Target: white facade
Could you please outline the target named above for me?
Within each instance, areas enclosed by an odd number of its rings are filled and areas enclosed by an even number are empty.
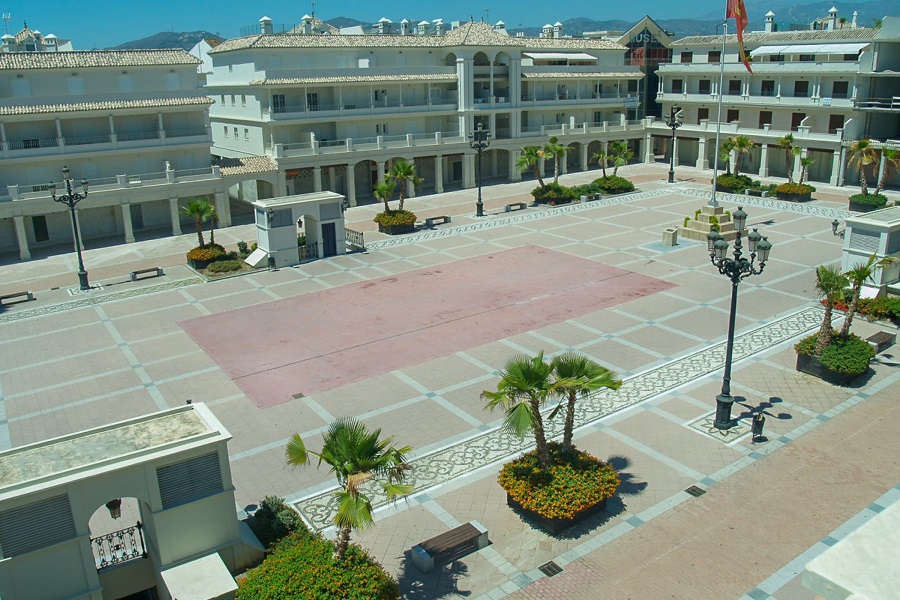
[[[56,182],[58,194],[66,190],[60,182],[64,165],[76,181],[86,178],[91,183],[89,194],[77,207],[82,239],[114,236],[131,243],[137,231],[164,228],[180,235],[179,205],[182,198],[202,195],[216,198],[222,225],[231,222],[220,171],[211,166],[208,114],[209,99],[198,86],[197,60],[182,50],[139,50],[135,51],[45,52],[0,53],[0,252],[17,251],[23,261],[31,257],[31,249],[72,242],[73,234],[66,206],[53,202],[47,184]]]
[[[738,60],[737,36],[728,34],[723,55],[722,36],[692,36],[672,42],[673,63],[660,66],[658,98],[666,115],[672,106],[680,106],[684,114],[684,125],[678,132],[675,162],[710,169],[714,159],[717,103],[722,96],[721,132],[723,137],[744,134],[759,144],[750,158],[759,176],[786,176],[785,152],[774,144],[790,132],[803,155],[815,161],[809,172],[809,180],[843,184],[847,147],[854,140],[866,137],[883,140],[900,138],[900,74],[900,18],[887,17],[881,29],[848,26],[843,29],[830,27],[826,30],[750,32],[744,35],[745,46],[751,58],[752,75]],[[651,125],[659,154],[669,154],[668,129],[662,121]],[[724,80],[720,91],[720,61],[724,61]],[[773,14],[769,13],[767,29],[772,29]]]
[[[639,144],[644,138],[642,123],[624,123],[628,81],[642,77],[637,68],[624,65],[625,47],[603,40],[510,37],[503,28],[470,21],[443,35],[408,25],[404,34],[346,35],[264,34],[229,40],[209,52],[214,64],[206,89],[215,103],[210,110],[214,154],[223,157],[268,156],[276,162],[282,178],[277,196],[326,190],[344,194],[353,206],[360,195],[367,196],[395,158],[414,162],[426,190],[443,191],[446,186],[475,186],[474,152],[469,148],[468,135],[480,122],[493,136],[484,158],[485,177],[520,178],[514,167],[521,146],[541,144],[554,135],[573,147],[562,169],[588,169],[588,154],[601,150],[603,142],[627,137]]]

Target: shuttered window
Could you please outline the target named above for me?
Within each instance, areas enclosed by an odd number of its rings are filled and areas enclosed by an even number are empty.
[[[163,509],[166,509],[203,498],[223,491],[222,478],[218,454],[215,452],[156,469]]]
[[[64,494],[38,502],[6,511],[0,512],[0,546],[2,546],[3,557],[8,558],[51,546],[76,537],[76,530],[68,496]]]
[[[872,232],[855,229],[851,230],[850,249],[863,251],[868,253],[877,252],[880,244],[880,234],[876,232]]]

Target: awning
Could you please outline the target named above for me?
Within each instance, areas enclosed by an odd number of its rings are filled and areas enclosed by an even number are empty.
[[[804,44],[761,46],[749,52],[751,56],[779,55],[800,54],[855,54],[868,46],[869,42],[860,42],[856,43],[814,44]]]
[[[571,60],[584,61],[588,60],[592,61],[596,61],[597,57],[591,55],[586,53],[564,53],[542,52],[523,52],[523,56],[537,60]]]

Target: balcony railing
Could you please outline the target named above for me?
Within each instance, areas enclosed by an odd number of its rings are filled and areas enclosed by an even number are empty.
[[[341,103],[326,103],[322,102],[314,103],[276,105],[263,112],[268,115],[280,115],[288,118],[293,114],[336,112],[342,114],[353,114],[401,112],[415,112],[424,107],[456,107],[458,97],[454,96],[434,96],[430,98],[412,99],[403,99],[399,98],[381,101],[345,101]]]
[[[175,184],[180,182],[222,178],[219,166],[197,168],[177,170],[172,169],[160,172],[116,175],[112,177],[92,178],[88,179],[91,194],[101,193],[107,191],[138,186]],[[8,196],[14,200],[32,197],[46,197],[50,195],[49,183],[39,183],[35,184],[23,184],[7,185]],[[57,190],[65,189],[65,182],[55,182]]]
[[[130,527],[111,533],[91,538],[91,545],[98,570],[118,564],[142,558],[146,558],[148,555],[142,533],[143,525],[139,520],[135,526]]]
[[[5,157],[20,156],[63,154],[88,151],[111,150],[116,150],[119,144],[129,144],[129,146],[141,146],[131,142],[143,142],[154,140],[156,145],[165,145],[168,139],[174,140],[193,137],[209,138],[209,129],[205,127],[176,130],[122,132],[113,134],[109,133],[92,136],[67,136],[60,138],[40,138],[11,140],[2,143],[2,152]]]
[[[889,98],[876,98],[854,99],[853,103],[853,107],[865,110],[877,110],[900,111],[900,96],[896,96]]]

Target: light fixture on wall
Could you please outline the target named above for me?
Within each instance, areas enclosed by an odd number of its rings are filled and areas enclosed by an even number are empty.
[[[121,506],[122,502],[121,498],[116,498],[106,503],[106,506],[110,513],[110,515],[113,519],[117,519],[121,517]]]

